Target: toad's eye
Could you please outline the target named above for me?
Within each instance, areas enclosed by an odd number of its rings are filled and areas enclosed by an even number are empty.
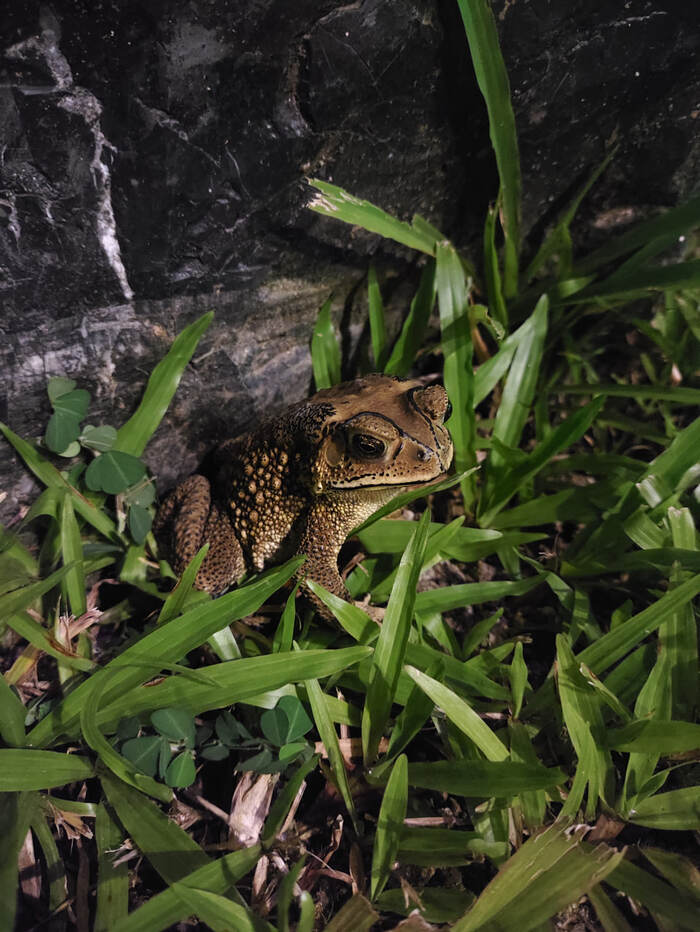
[[[357,433],[353,435],[351,442],[351,448],[354,453],[364,458],[376,459],[382,456],[386,449],[386,444],[380,439],[370,435]]]
[[[451,417],[453,409],[451,403],[448,399],[445,413],[443,421],[447,421]]]

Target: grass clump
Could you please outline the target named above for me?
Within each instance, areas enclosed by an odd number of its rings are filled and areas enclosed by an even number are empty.
[[[46,488],[25,519],[47,525],[38,555],[5,532],[0,555],[0,621],[11,660],[0,680],[0,821],[3,825],[1,925],[13,927],[19,858],[40,857],[46,874],[32,920],[122,931],[168,928],[193,916],[210,928],[387,929],[412,910],[457,930],[538,928],[575,903],[606,930],[628,928],[640,919],[659,928],[695,928],[700,895],[690,842],[700,823],[697,633],[693,601],[700,591],[700,554],[696,532],[700,393],[691,383],[698,364],[700,273],[691,235],[700,218],[698,199],[646,222],[579,259],[569,231],[579,203],[611,156],[607,157],[525,264],[520,232],[520,167],[508,86],[490,9],[483,0],[459,0],[477,76],[488,107],[501,191],[484,221],[483,255],[474,265],[440,232],[417,216],[409,225],[325,182],[317,181],[314,210],[396,240],[426,255],[419,286],[401,331],[391,343],[376,272],[369,274],[369,326],[375,369],[405,376],[419,357],[425,372],[442,376],[451,398],[457,475],[436,489],[418,521],[389,519],[392,510],[418,512],[415,493],[401,497],[356,531],[363,562],[346,576],[352,596],[388,604],[381,628],[357,607],[312,586],[339,621],[336,629],[307,616],[297,625],[294,591],[263,629],[249,622],[299,568],[299,559],[273,569],[214,601],[192,589],[202,550],[173,590],[161,591],[150,526],[153,489],[140,458],[211,318],[207,314],[184,331],[151,376],[141,406],[121,429],[84,426],[89,399],[71,380],[52,380],[45,448],[61,456],[91,450],[91,465],[57,469],[49,456],[2,425],[2,432]],[[340,380],[341,359],[327,302],[311,339],[313,371],[319,389]],[[122,586],[118,600],[102,605],[95,574],[106,570]],[[692,245],[683,259],[667,258],[679,235]],[[429,329],[437,302],[439,337]]]

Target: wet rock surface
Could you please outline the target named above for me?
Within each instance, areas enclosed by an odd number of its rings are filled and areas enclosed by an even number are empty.
[[[308,212],[308,176],[330,180],[406,219],[419,212],[477,257],[482,219],[498,188],[485,117],[455,0],[372,0],[344,3],[297,0],[132,2],[75,0],[45,4],[10,0],[0,27],[0,418],[25,437],[40,436],[49,414],[44,385],[49,375],[66,374],[94,393],[90,421],[119,424],[132,412],[149,372],[179,330],[202,312],[213,308],[217,315],[147,456],[165,486],[192,469],[211,443],[309,392],[308,336],[319,306],[332,290],[348,357],[362,332],[363,276],[372,257],[387,282],[393,309],[406,308],[415,258],[400,247]],[[599,160],[613,135],[620,141],[619,154],[581,211],[580,241],[593,244],[611,227],[676,203],[699,184],[700,79],[696,65],[700,27],[691,3],[556,3],[534,0],[494,5],[511,84],[521,145],[525,230],[541,229]],[[0,445],[0,517],[10,520],[35,493],[6,443]]]

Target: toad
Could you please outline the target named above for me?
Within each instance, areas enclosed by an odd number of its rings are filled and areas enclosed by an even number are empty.
[[[444,421],[450,416],[450,404],[444,387],[379,375],[370,375],[321,391],[264,422],[246,434],[223,443],[215,452],[213,481],[198,474],[189,477],[166,497],[156,516],[153,532],[179,575],[206,541],[211,545],[194,582],[197,588],[218,596],[249,572],[284,560],[297,553],[307,555],[301,573],[342,598],[349,598],[338,569],[338,553],[348,534],[403,489],[432,482],[449,470],[454,448]]]

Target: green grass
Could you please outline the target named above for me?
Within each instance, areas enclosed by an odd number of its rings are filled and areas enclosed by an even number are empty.
[[[25,519],[42,531],[38,552],[4,531],[0,543],[0,624],[8,657],[0,684],[0,884],[0,930],[14,927],[19,854],[29,829],[45,869],[36,920],[67,927],[70,908],[88,915],[91,929],[155,931],[196,916],[211,929],[312,929],[320,863],[331,857],[323,921],[331,931],[389,927],[417,906],[426,920],[461,929],[537,929],[584,897],[605,931],[634,927],[696,928],[700,888],[691,846],[700,821],[697,627],[693,604],[700,591],[698,511],[699,392],[693,381],[700,363],[700,283],[693,230],[700,225],[700,200],[694,199],[579,257],[570,233],[577,208],[614,153],[597,166],[541,243],[522,244],[519,226],[521,180],[508,82],[486,0],[459,0],[480,88],[486,100],[501,187],[485,220],[483,255],[475,264],[425,220],[402,221],[324,181],[311,208],[416,249],[425,257],[420,284],[399,334],[393,334],[374,268],[368,278],[369,332],[375,369],[406,376],[417,363],[449,388],[457,475],[433,489],[429,508],[413,490],[357,529],[356,545],[365,558],[346,578],[353,597],[388,605],[381,628],[360,608],[312,586],[339,622],[335,628],[278,590],[296,575],[298,560],[273,568],[214,601],[192,589],[202,550],[173,589],[168,565],[158,563],[150,530],[154,490],[140,458],[212,316],[206,315],[185,330],[153,372],[138,410],[118,431],[84,425],[90,398],[68,378],[48,385],[53,414],[42,447],[0,429],[45,488]],[[224,809],[247,767],[276,788],[243,808],[258,817],[243,849],[228,851]],[[341,357],[328,301],[310,339],[317,388],[340,380]],[[251,895],[252,872],[264,852],[288,873],[269,868],[270,902]],[[118,598],[92,605],[91,584],[100,571],[121,582]],[[177,797],[199,813],[193,824],[167,817]],[[83,448],[89,451],[92,472],[67,461]],[[684,258],[668,252],[682,234],[690,245]],[[75,885],[80,857],[97,868]],[[405,900],[400,880],[408,879],[414,899]],[[196,769],[195,795],[182,796]]]

